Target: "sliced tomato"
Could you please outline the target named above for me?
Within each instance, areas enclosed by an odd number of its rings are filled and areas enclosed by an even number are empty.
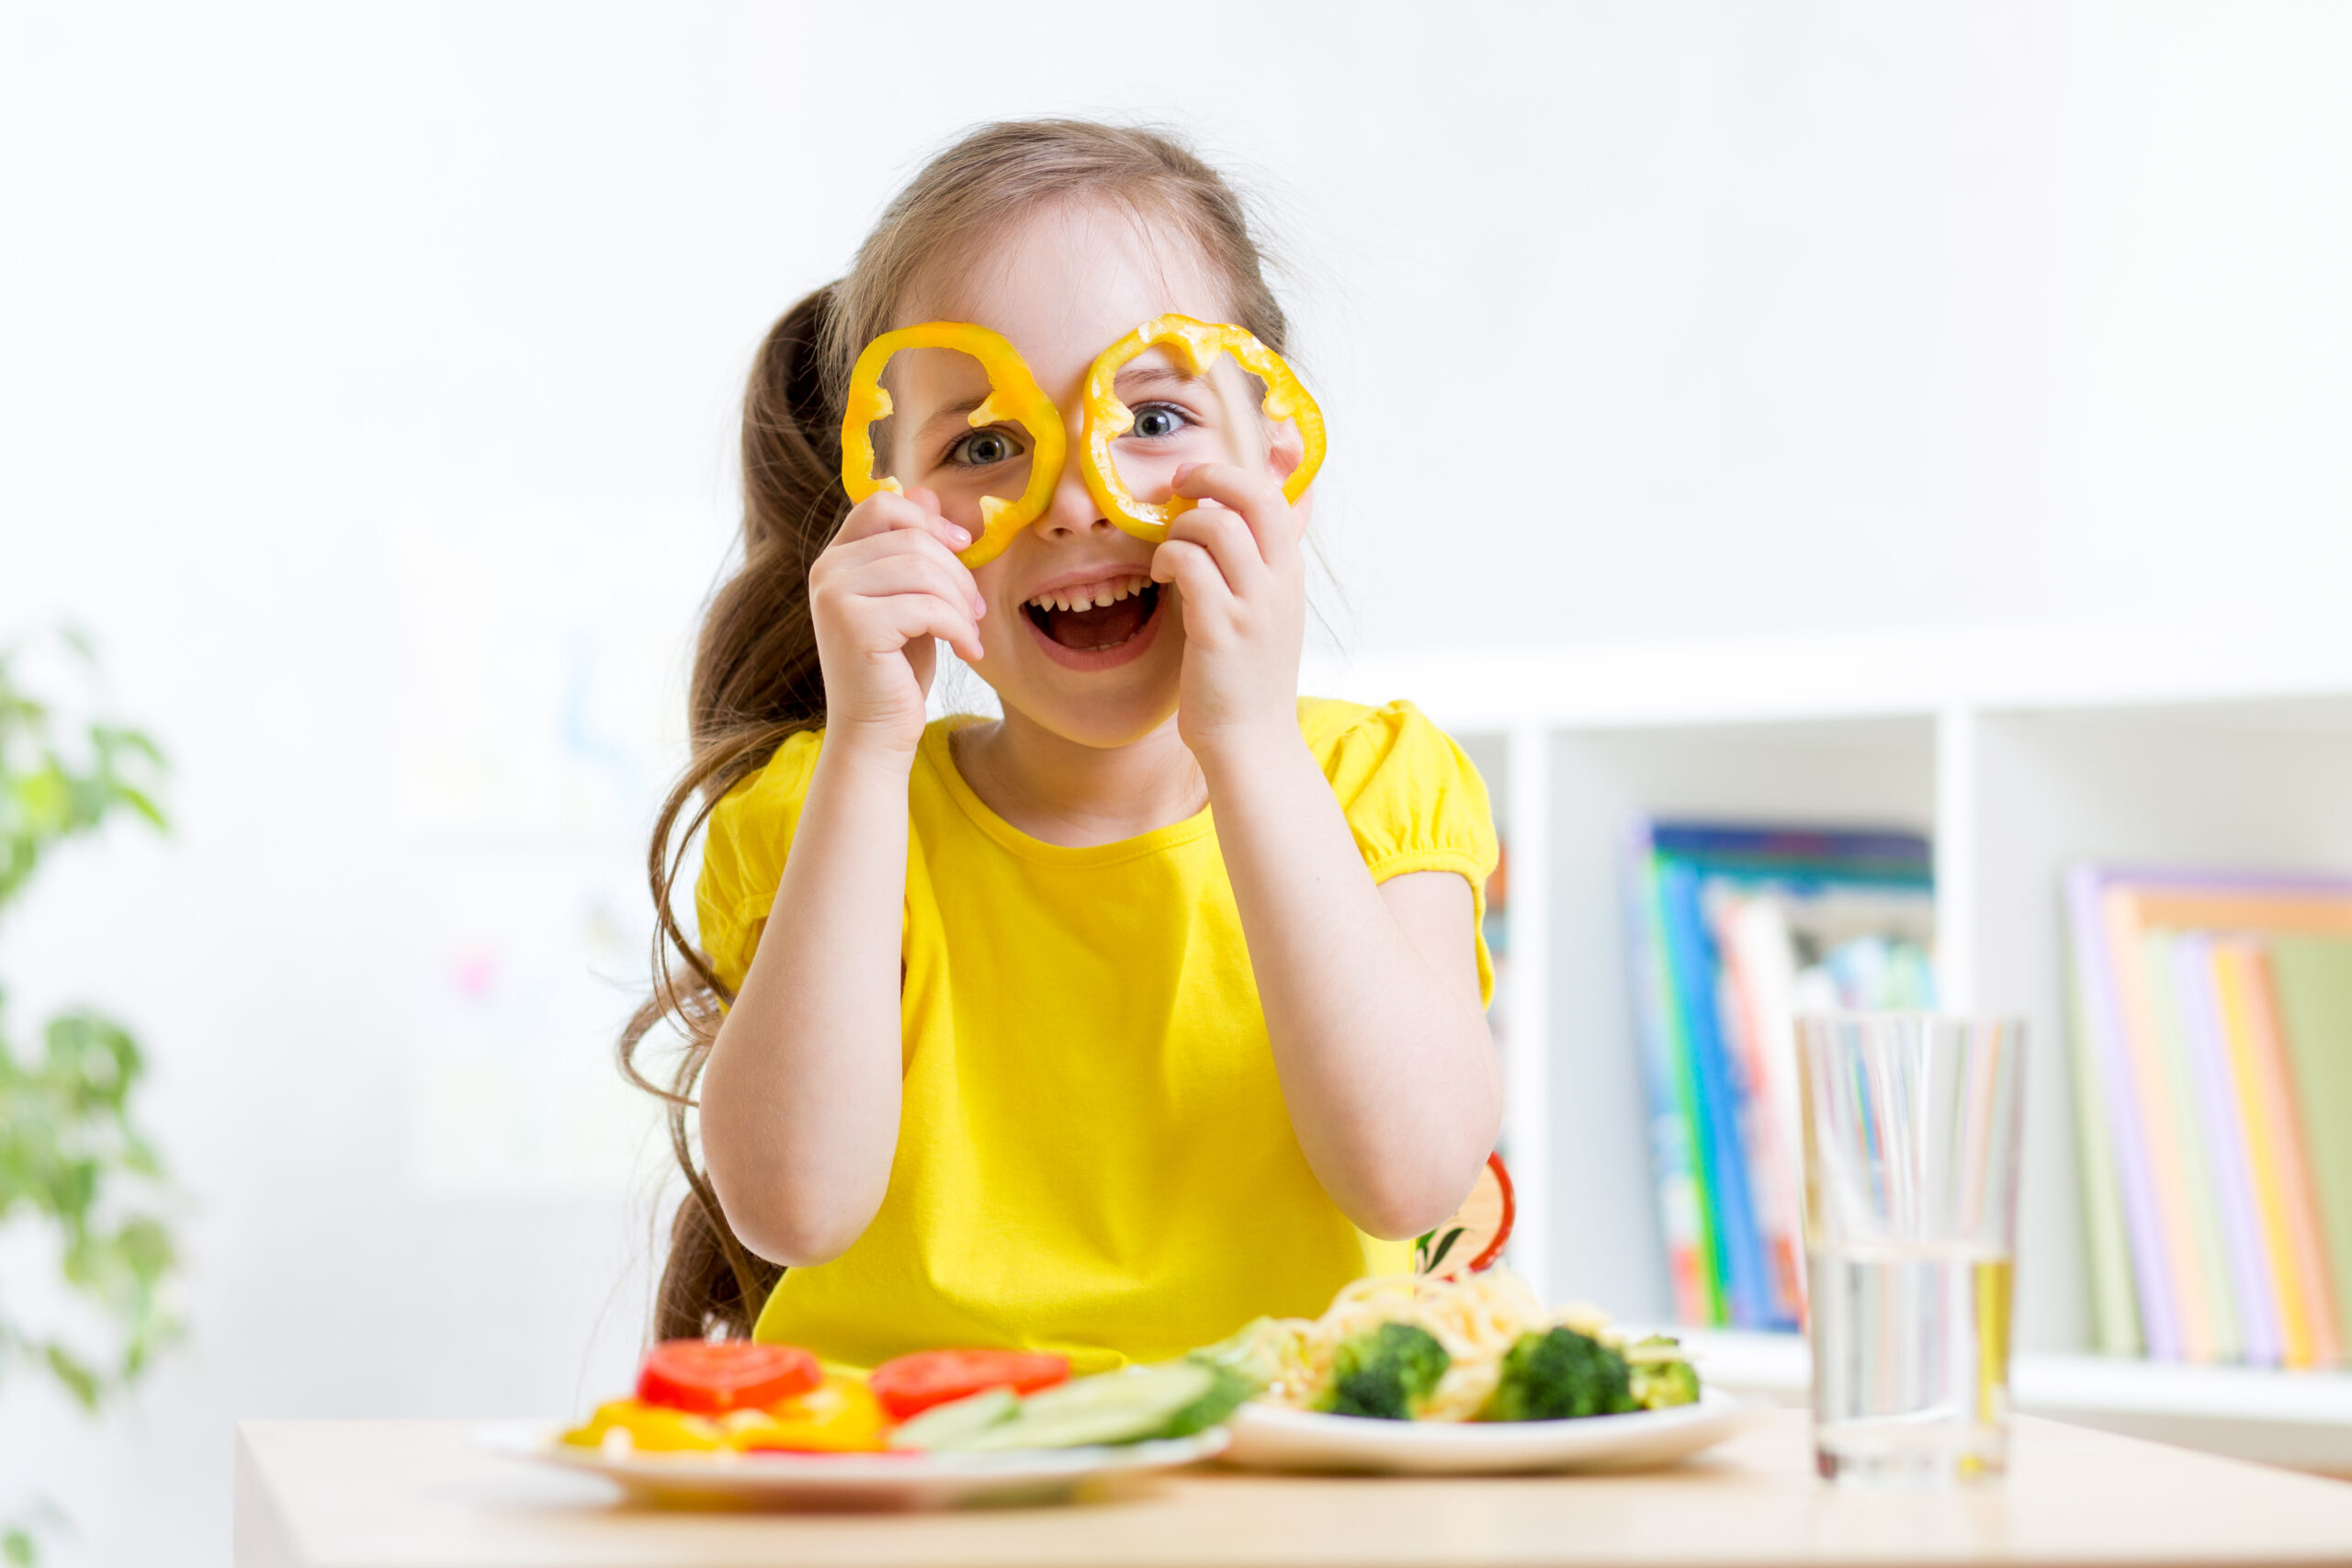
[[[763,1408],[812,1390],[821,1382],[822,1371],[814,1354],[797,1347],[751,1342],[680,1339],[658,1343],[644,1359],[637,1390],[639,1399],[647,1404],[703,1414],[718,1414],[743,1408]]]
[[[1473,1190],[1457,1213],[1443,1224],[1421,1236],[1416,1244],[1415,1272],[1437,1278],[1454,1278],[1485,1270],[1498,1259],[1514,1227],[1516,1204],[1512,1182],[1498,1155],[1490,1156]]]
[[[1067,1381],[1069,1370],[1066,1357],[1046,1353],[967,1349],[922,1352],[898,1358],[876,1367],[868,1379],[870,1388],[893,1421],[904,1421],[928,1409],[1000,1386],[1023,1394]]]

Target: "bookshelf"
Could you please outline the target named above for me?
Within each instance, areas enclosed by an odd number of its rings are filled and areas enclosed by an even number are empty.
[[[1936,848],[1939,984],[1950,1007],[2022,1013],[2031,1029],[2016,1317],[2021,1401],[2047,1383],[2054,1409],[2257,1458],[2292,1451],[2318,1468],[2352,1469],[2352,1448],[2312,1449],[2310,1433],[2352,1418],[2352,1375],[2165,1367],[2093,1357],[2064,994],[2060,870],[2076,858],[2352,871],[2352,619],[2337,625],[2128,625],[1881,632],[1748,641],[1580,645],[1369,658],[1309,669],[1305,688],[1375,703],[1406,694],[1465,743],[1487,777],[1511,852],[1510,947],[1499,1011],[1512,1092],[1505,1138],[1522,1201],[1514,1263],[1550,1296],[1592,1299],[1625,1319],[1660,1321],[1669,1315],[1625,966],[1618,855],[1624,821],[1635,812],[1895,827],[1931,833]],[[1794,1345],[1733,1355],[1761,1389],[1786,1382]]]

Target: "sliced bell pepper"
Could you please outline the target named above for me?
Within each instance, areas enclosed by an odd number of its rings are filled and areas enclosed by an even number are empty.
[[[627,1434],[634,1450],[657,1452],[716,1450],[729,1446],[718,1422],[709,1417],[630,1399],[610,1401],[599,1406],[587,1423],[563,1435],[564,1444],[586,1448],[602,1448],[608,1435],[616,1430]]]
[[[876,1398],[861,1379],[830,1373],[817,1388],[761,1411],[740,1410],[718,1420],[727,1445],[744,1451],[860,1452],[883,1450],[889,1422]]]
[[[969,414],[967,423],[976,428],[1007,419],[1021,424],[1032,439],[1028,484],[1016,501],[990,495],[980,498],[981,533],[958,557],[968,567],[977,568],[1001,553],[1016,535],[1044,513],[1060,477],[1068,452],[1062,416],[1009,341],[990,330],[970,323],[934,321],[885,333],[864,348],[853,370],[842,428],[842,483],[853,504],[882,490],[903,493],[896,477],[875,475],[871,424],[892,412],[892,399],[879,381],[891,357],[902,350],[934,346],[965,353],[978,362],[989,380],[990,395]]]
[[[1303,440],[1303,458],[1283,484],[1284,500],[1295,502],[1312,481],[1326,454],[1326,432],[1319,408],[1284,361],[1241,326],[1208,323],[1170,312],[1145,323],[1109,347],[1092,364],[1086,379],[1082,399],[1081,469],[1088,489],[1105,516],[1126,533],[1155,544],[1165,538],[1170,522],[1196,504],[1194,499],[1173,495],[1166,502],[1149,503],[1136,500],[1119,476],[1113,458],[1112,445],[1134,425],[1134,414],[1115,395],[1117,371],[1154,345],[1166,345],[1187,375],[1200,376],[1225,353],[1266,384],[1262,409],[1272,420],[1295,420]]]

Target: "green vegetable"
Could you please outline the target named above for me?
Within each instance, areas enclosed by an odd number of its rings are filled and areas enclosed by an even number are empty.
[[[1631,1396],[1642,1409],[1654,1410],[1695,1403],[1700,1397],[1700,1383],[1694,1369],[1682,1356],[1678,1340],[1667,1336],[1652,1336],[1628,1347],[1624,1354],[1629,1365]]]
[[[1189,1359],[1078,1379],[1023,1398],[1011,1416],[949,1444],[933,1444],[967,1451],[1064,1448],[1129,1443],[1191,1435],[1225,1420],[1250,1393],[1247,1383],[1236,1375],[1202,1360]]]
[[[1570,1418],[1630,1412],[1639,1407],[1632,1392],[1630,1370],[1625,1357],[1598,1340],[1563,1326],[1546,1332],[1524,1334],[1505,1355],[1499,1382],[1478,1418],[1487,1422]]]
[[[964,1447],[982,1433],[1012,1418],[1021,1401],[1010,1388],[996,1387],[928,1409],[894,1429],[888,1438],[890,1449],[933,1450]]]
[[[1216,1378],[1210,1389],[1192,1404],[1178,1412],[1155,1437],[1164,1438],[1186,1437],[1223,1423],[1242,1404],[1263,1390],[1245,1377],[1226,1368],[1211,1366]]]
[[[1452,1362],[1449,1354],[1433,1336],[1417,1325],[1386,1322],[1374,1330],[1343,1341],[1334,1353],[1331,1387],[1321,1407],[1332,1414],[1393,1420],[1412,1419],[1418,1405],[1426,1401]]]
[[[1273,1320],[1261,1316],[1224,1340],[1192,1351],[1188,1359],[1219,1369],[1248,1385],[1248,1398],[1264,1392],[1274,1380],[1280,1364],[1271,1329]]]

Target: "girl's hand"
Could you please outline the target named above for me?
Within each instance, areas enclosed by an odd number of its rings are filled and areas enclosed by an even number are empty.
[[[945,641],[969,662],[982,657],[978,624],[986,607],[970,571],[955,555],[971,543],[968,532],[942,516],[933,491],[918,489],[903,496],[882,491],[854,506],[839,533],[809,570],[810,607],[825,689],[829,741],[868,742],[910,758],[923,731],[927,694],[936,669],[935,637]]]
[[[1305,621],[1304,558],[1299,542],[1306,523],[1308,502],[1294,506],[1283,499],[1279,479],[1220,462],[1189,467],[1175,475],[1174,492],[1214,502],[1181,513],[1153,556],[1151,576],[1180,590],[1186,642],[1180,680],[1178,724],[1181,736],[1196,756],[1238,755],[1267,741],[1297,740],[1297,680]]]

